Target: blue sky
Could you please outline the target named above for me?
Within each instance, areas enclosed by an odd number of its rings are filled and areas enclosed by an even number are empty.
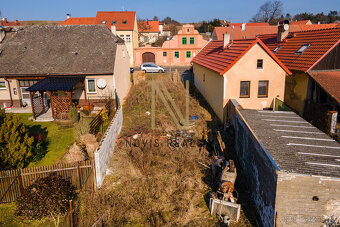
[[[218,18],[228,20],[234,22],[248,22],[266,0],[215,0],[211,1],[203,0],[168,0],[166,1],[158,0],[67,0],[0,0],[0,9],[2,13],[1,17],[6,17],[10,20],[18,19],[19,20],[65,20],[67,12],[74,17],[88,17],[95,16],[97,11],[113,11],[122,10],[123,6],[125,10],[131,10],[136,11],[139,18],[152,19],[155,15],[162,19],[168,15],[172,18],[181,22],[197,22],[203,20],[210,20],[214,18]],[[308,12],[316,13],[321,12],[327,13],[331,10],[335,10],[340,11],[340,0],[282,0],[284,7],[284,13],[289,13],[292,15],[299,13]]]

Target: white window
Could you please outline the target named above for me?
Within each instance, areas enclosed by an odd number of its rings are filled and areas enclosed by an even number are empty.
[[[5,81],[0,81],[0,89],[6,89],[6,85]]]
[[[127,43],[131,42],[130,35],[126,35],[126,42],[129,42]]]
[[[120,35],[120,38],[124,40],[125,40],[124,37],[124,35]]]
[[[305,44],[302,46],[301,47],[296,53],[297,54],[301,54],[311,45],[309,44]]]
[[[87,93],[96,93],[96,80],[94,79],[87,79]]]

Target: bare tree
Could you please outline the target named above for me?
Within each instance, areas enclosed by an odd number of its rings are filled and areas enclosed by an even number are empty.
[[[277,22],[277,19],[280,18],[283,12],[283,3],[280,1],[267,1],[262,5],[256,15],[252,18],[252,22],[267,22],[271,24]]]
[[[159,21],[159,18],[156,16],[154,16],[153,19],[153,21]]]

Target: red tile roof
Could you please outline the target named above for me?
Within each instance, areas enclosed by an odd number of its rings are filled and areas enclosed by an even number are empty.
[[[136,16],[136,12],[134,11],[98,11],[96,17],[84,17],[74,18],[72,17],[60,23],[60,25],[73,25],[94,24],[104,24],[110,29],[111,29],[112,22],[115,21],[116,29],[119,30],[133,30],[134,28],[134,24]]]
[[[3,18],[5,19],[0,20],[0,26],[20,26],[23,24],[19,23],[20,22],[16,20],[12,22],[8,21],[7,22],[7,18]]]
[[[310,23],[312,22],[309,20],[303,20],[301,21],[292,21],[291,20],[290,25],[308,25],[306,24]]]
[[[192,62],[198,64],[214,71],[222,75],[226,73],[234,64],[256,44],[258,44],[265,49],[268,54],[289,74],[291,74],[290,72],[272,53],[260,39],[245,39],[241,40],[234,40],[232,45],[228,44],[227,47],[223,48],[223,41],[210,41],[194,58]]]
[[[77,18],[75,17],[71,17],[64,21],[59,24],[60,25],[82,25],[95,24],[95,17],[81,17]]]
[[[258,37],[267,45],[269,49],[273,51],[280,45],[282,47],[274,54],[291,70],[302,71],[307,72],[313,68],[327,53],[340,43],[340,27],[335,28],[327,29],[305,31],[291,33],[287,37],[283,42],[278,43],[276,40],[277,34],[263,35]],[[302,54],[295,54],[304,44],[311,44]],[[289,38],[291,34],[292,38]]]
[[[158,33],[159,31],[159,23],[160,25],[159,21],[138,21],[138,30],[139,32],[143,32]]]
[[[110,30],[112,22],[116,21],[115,25],[117,30],[133,30],[134,28],[134,24],[136,17],[136,12],[134,11],[98,11],[96,16],[95,23],[98,24],[102,24],[104,20],[106,25]]]
[[[340,71],[323,71],[321,72],[313,72],[309,73],[312,78],[332,97],[339,103],[340,103],[340,88],[339,90],[340,84]]]
[[[233,30],[232,27],[215,27],[214,33],[215,32],[217,36],[217,40],[222,40],[223,38],[223,34],[227,33],[232,34],[233,32],[234,39],[243,39],[244,37],[247,39],[252,39],[259,35],[270,34],[277,33],[278,29],[279,28],[275,25],[263,26],[247,26],[250,24],[246,24],[245,30],[242,30],[240,26],[235,26]],[[334,23],[332,24],[326,24],[304,25],[291,25],[289,26],[289,30],[290,32],[294,32],[312,30],[320,29],[333,28],[339,26],[340,26],[339,24]]]
[[[247,27],[248,26],[270,26],[269,23],[245,23]],[[229,23],[235,27],[239,26],[240,27],[241,27],[243,23]]]

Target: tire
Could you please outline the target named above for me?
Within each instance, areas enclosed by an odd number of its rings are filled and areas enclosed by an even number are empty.
[[[160,70],[157,72],[162,73],[165,71]]]

